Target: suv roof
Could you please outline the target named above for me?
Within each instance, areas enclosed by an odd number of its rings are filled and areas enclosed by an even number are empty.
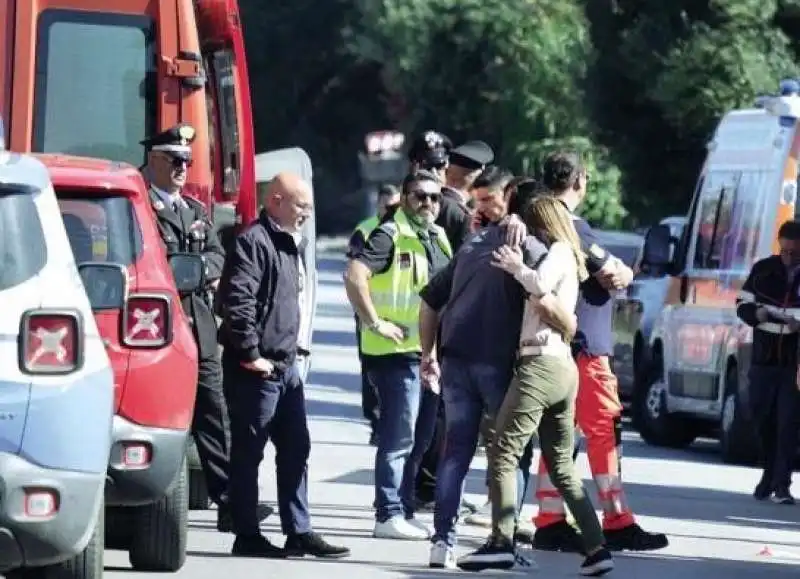
[[[34,154],[49,170],[51,180],[56,186],[80,188],[84,193],[102,195],[110,190],[119,191],[133,196],[142,191],[146,190],[141,173],[132,165],[100,159],[56,154]]]
[[[41,163],[38,162],[29,155],[0,151],[0,184],[10,184],[28,186],[33,190],[40,191],[46,188],[50,185],[50,176]]]

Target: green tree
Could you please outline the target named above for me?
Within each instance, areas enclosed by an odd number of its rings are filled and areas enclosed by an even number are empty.
[[[623,169],[624,205],[642,221],[654,220],[668,212],[684,213],[693,190],[705,152],[705,145],[721,115],[733,108],[752,106],[755,94],[775,91],[781,78],[797,74],[795,54],[787,36],[776,23],[781,19],[776,0],[674,0],[667,2],[656,0],[584,0],[596,56],[588,76],[592,89],[588,100],[599,141],[608,147],[614,161]],[[799,21],[784,16],[784,25],[790,27]],[[790,3],[796,8],[797,2],[783,2],[785,11]]]
[[[595,175],[586,214],[599,224],[609,226],[618,225],[625,213],[619,202],[619,172],[602,149],[587,138],[591,125],[584,103],[584,77],[592,52],[582,6],[572,0],[356,0],[357,17],[344,33],[349,51],[361,62],[380,62],[389,89],[402,95],[409,108],[400,128],[410,133],[429,128],[441,129],[455,140],[480,137],[496,147],[499,162],[519,171],[536,169],[547,152],[567,145],[581,150]]]

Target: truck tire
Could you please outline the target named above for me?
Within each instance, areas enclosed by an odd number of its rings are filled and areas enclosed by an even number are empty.
[[[748,417],[750,413],[745,411],[738,393],[738,367],[732,363],[728,368],[726,375],[722,415],[720,421],[720,447],[723,462],[737,465],[752,466],[758,463],[758,449],[756,443],[756,434]]]
[[[697,435],[695,427],[688,420],[668,414],[666,407],[666,391],[667,385],[663,379],[662,361],[656,353],[653,358],[648,371],[644,373],[641,381],[637,381],[633,394],[631,411],[634,426],[638,431],[645,442],[653,446],[676,448],[684,448],[690,445],[695,439]]]
[[[8,579],[102,579],[104,571],[104,559],[105,511],[102,504],[97,516],[93,533],[85,549],[73,558],[61,563],[44,567],[19,569],[9,573]]]
[[[186,559],[188,524],[188,467],[185,459],[166,495],[157,502],[137,509],[134,534],[129,551],[129,560],[134,569],[138,571],[175,572],[181,569]]]

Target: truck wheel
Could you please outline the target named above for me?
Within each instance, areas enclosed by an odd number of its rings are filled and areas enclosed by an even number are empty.
[[[666,394],[667,384],[663,379],[663,373],[660,359],[654,358],[649,370],[642,381],[637,384],[634,390],[632,404],[632,411],[634,424],[645,442],[651,445],[656,446],[675,448],[684,448],[690,445],[696,438],[696,432],[691,423],[684,419],[668,414],[666,407]]]
[[[749,415],[742,406],[738,391],[738,371],[737,366],[731,364],[726,374],[725,387],[726,385],[722,414],[720,421],[720,444],[722,459],[724,463],[751,466],[758,462],[758,450],[755,443],[756,437],[752,424],[748,419]]]
[[[189,510],[207,510],[210,506],[210,500],[206,484],[205,476],[203,470],[193,469],[189,469]]]
[[[101,504],[97,517],[92,535],[89,542],[83,551],[75,557],[59,564],[49,565],[45,567],[19,569],[8,574],[9,579],[102,579],[104,571],[104,560],[105,510]]]
[[[140,571],[174,572],[180,570],[186,559],[188,524],[188,468],[185,459],[166,495],[156,503],[138,508],[135,525],[135,529],[129,552],[129,560],[135,570]]]

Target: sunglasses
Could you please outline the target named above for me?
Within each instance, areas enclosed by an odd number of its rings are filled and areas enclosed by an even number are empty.
[[[175,169],[179,169],[185,166],[187,167],[191,167],[193,162],[191,159],[187,160],[179,157],[175,157],[170,155],[165,155],[164,158],[170,163],[171,167]]]
[[[431,193],[423,191],[415,191],[411,193],[419,202],[429,201],[437,203],[441,200],[441,193]]]

